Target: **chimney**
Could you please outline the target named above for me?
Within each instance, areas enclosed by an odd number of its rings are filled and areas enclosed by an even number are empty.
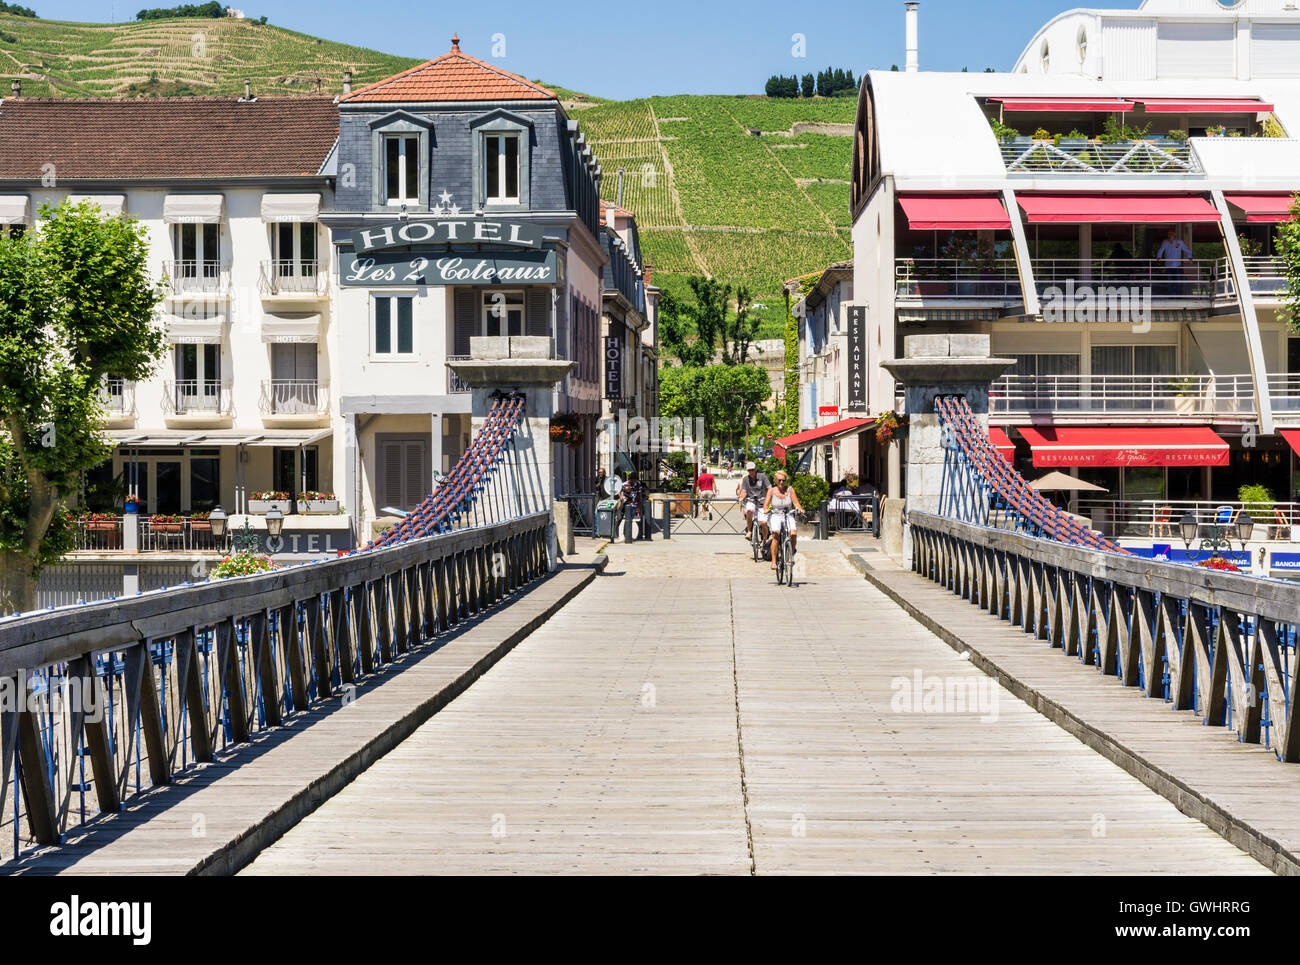
[[[251,79],[246,79],[245,82],[244,99],[247,101],[252,101]]]
[[[350,69],[343,72],[343,93],[348,94],[352,92],[353,73]]]
[[[918,45],[918,11],[919,3],[914,0],[909,0],[905,3],[906,11],[906,62],[905,71],[910,72],[919,72]]]
[[[12,96],[17,97],[21,97],[21,79],[17,78],[13,79],[11,84]]]

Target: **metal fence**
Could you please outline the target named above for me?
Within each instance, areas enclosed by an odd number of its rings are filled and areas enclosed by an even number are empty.
[[[909,518],[912,549],[911,566],[917,573],[1090,668],[1201,719],[1204,724],[1229,728],[1241,743],[1264,744],[1283,762],[1300,762],[1300,719],[1293,696],[1297,682],[1297,623],[1300,619],[1300,584],[1195,568],[1058,543],[927,514],[911,513]]]
[[[1232,534],[1239,516],[1244,512],[1250,515],[1254,524],[1253,539],[1290,540],[1300,537],[1300,502],[1279,502],[1250,504],[1234,501],[1079,499],[1078,513],[1090,519],[1093,528],[1112,538],[1123,537],[1180,540],[1180,522],[1189,513],[1197,522],[1196,540],[1209,537],[1217,527],[1223,535]]]
[[[538,513],[491,525],[429,537],[347,557],[51,612],[14,617],[0,623],[0,685],[18,700],[6,702],[0,712],[0,841],[10,840],[15,858],[34,845],[57,844],[68,827],[117,810],[135,793],[171,783],[180,772],[285,721],[445,633],[546,573],[549,513]]]

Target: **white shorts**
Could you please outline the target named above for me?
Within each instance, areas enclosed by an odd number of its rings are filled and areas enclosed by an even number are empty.
[[[744,503],[744,511],[748,513],[758,511],[757,507],[754,500],[746,500]]]
[[[781,512],[771,514],[769,524],[770,529],[774,532],[780,532],[784,529],[788,529],[789,532],[793,534],[797,533],[797,527],[794,515]]]

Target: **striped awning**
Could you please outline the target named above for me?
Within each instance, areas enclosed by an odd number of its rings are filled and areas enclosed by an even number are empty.
[[[224,196],[219,194],[215,195],[199,195],[167,195],[164,200],[163,221],[169,224],[182,223],[218,223],[222,220],[224,211]]]

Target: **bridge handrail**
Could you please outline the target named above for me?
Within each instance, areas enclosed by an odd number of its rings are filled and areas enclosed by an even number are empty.
[[[1296,629],[1300,619],[1300,583],[1247,576],[1092,549],[920,512],[909,514],[913,570],[994,615],[1146,694],[1172,703],[1174,710],[1194,710],[1206,723],[1233,728],[1243,743],[1267,743],[1283,762],[1300,762],[1300,716],[1293,696],[1297,681]]]
[[[0,707],[0,822],[13,829],[15,857],[32,844],[57,844],[70,823],[84,822],[99,812],[118,811],[129,796],[172,782],[192,765],[211,761],[215,752],[316,706],[547,572],[549,512],[538,512],[491,524],[410,540],[395,545],[273,571],[14,617],[0,622],[0,677],[9,693],[29,694],[21,705]],[[55,701],[73,685],[105,712],[96,721],[81,715],[78,702]],[[21,786],[21,799],[6,809],[6,795]],[[21,818],[28,830],[21,838],[13,824]]]

